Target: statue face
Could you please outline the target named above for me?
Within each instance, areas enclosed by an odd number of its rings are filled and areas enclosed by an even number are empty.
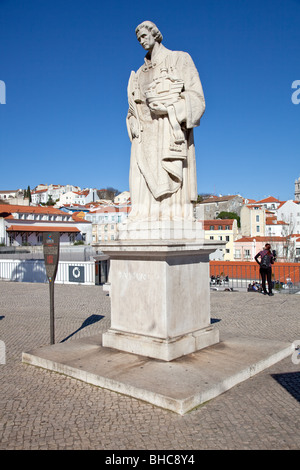
[[[155,39],[150,31],[146,28],[141,28],[141,30],[139,30],[137,34],[137,38],[140,43],[145,50],[150,50],[150,52],[153,48],[155,43]]]

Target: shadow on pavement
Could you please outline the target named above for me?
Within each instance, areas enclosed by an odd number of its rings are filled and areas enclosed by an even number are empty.
[[[283,387],[299,402],[300,402],[300,371],[296,372],[277,374],[273,374],[272,377]]]
[[[61,343],[66,341],[78,332],[84,328],[101,320],[101,319],[105,317],[101,315],[97,315],[93,314],[86,319],[79,328],[72,333],[61,341]]]

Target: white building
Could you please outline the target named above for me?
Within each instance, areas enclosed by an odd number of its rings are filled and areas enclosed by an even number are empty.
[[[73,215],[48,206],[41,207],[12,205],[0,205],[0,243],[9,246],[32,245],[41,245],[43,232],[53,231],[60,232],[61,236],[61,243],[68,244],[72,244],[76,241],[82,240],[87,244],[92,242],[92,227],[90,222],[71,216]]]
[[[118,229],[117,225],[125,220],[128,216],[130,206],[110,206],[106,206],[100,207],[96,209],[92,209],[85,217],[85,219],[93,223],[92,224],[93,243],[103,242],[106,242],[112,240],[116,240],[118,233]]]
[[[61,185],[49,184],[51,185],[43,184],[39,184],[31,193],[32,204],[46,204],[51,198],[53,202],[58,201],[61,197],[64,194],[71,191],[75,191],[79,192],[81,188],[71,185],[64,185],[66,186]]]
[[[277,211],[277,219],[286,223],[289,224],[289,229],[287,234],[300,234],[300,200],[298,201],[288,200],[280,205]]]
[[[265,236],[268,237],[282,237],[286,235],[289,229],[289,224],[281,220],[277,220],[277,216],[269,213],[266,214],[265,231]]]
[[[242,207],[240,214],[241,233],[243,237],[250,237],[265,236],[266,220],[266,209],[259,204],[247,204]]]
[[[204,220],[204,233],[205,239],[210,240],[217,240],[221,242],[227,242],[224,244],[224,248],[218,250],[210,255],[210,260],[215,260],[234,261],[234,242],[239,236],[238,232],[237,221],[236,219],[214,219],[210,220]]]
[[[255,206],[260,206],[260,207],[270,211],[276,211],[278,208],[282,203],[282,202],[275,198],[271,196],[268,197],[263,199],[262,200],[253,202],[248,204],[250,207],[250,205]]]
[[[97,200],[97,190],[95,189],[85,189],[81,191],[69,191],[61,195],[59,200],[57,204],[60,207],[66,205],[82,205],[82,206],[95,201]]]
[[[38,189],[40,190],[32,191],[31,194],[31,200],[32,204],[37,205],[41,204],[45,204],[48,202],[49,198],[48,190],[46,189]]]
[[[3,203],[4,202],[11,204],[17,204],[26,205],[30,204],[28,199],[24,199],[24,192],[21,188],[16,190],[1,190],[0,193],[0,204],[2,199]]]
[[[114,203],[117,204],[128,204],[130,201],[130,192],[128,191],[124,191],[114,198]]]

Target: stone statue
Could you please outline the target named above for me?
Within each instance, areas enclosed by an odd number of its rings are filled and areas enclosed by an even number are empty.
[[[196,67],[188,53],[169,50],[162,45],[162,35],[153,22],[145,21],[136,28],[137,39],[147,52],[144,63],[136,72],[131,73],[128,86],[129,111],[127,117],[127,128],[132,145],[129,182],[130,188],[132,208],[128,221],[160,221],[193,220],[193,202],[197,200],[196,166],[193,133],[193,128],[199,125],[205,109],[205,102],[202,87]]]

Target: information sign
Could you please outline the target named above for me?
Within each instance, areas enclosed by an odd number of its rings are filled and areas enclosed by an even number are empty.
[[[43,245],[44,257],[46,272],[49,281],[50,299],[50,343],[54,344],[55,340],[54,325],[54,283],[57,272],[58,265],[59,259],[59,252],[60,232],[44,232],[43,235]]]

